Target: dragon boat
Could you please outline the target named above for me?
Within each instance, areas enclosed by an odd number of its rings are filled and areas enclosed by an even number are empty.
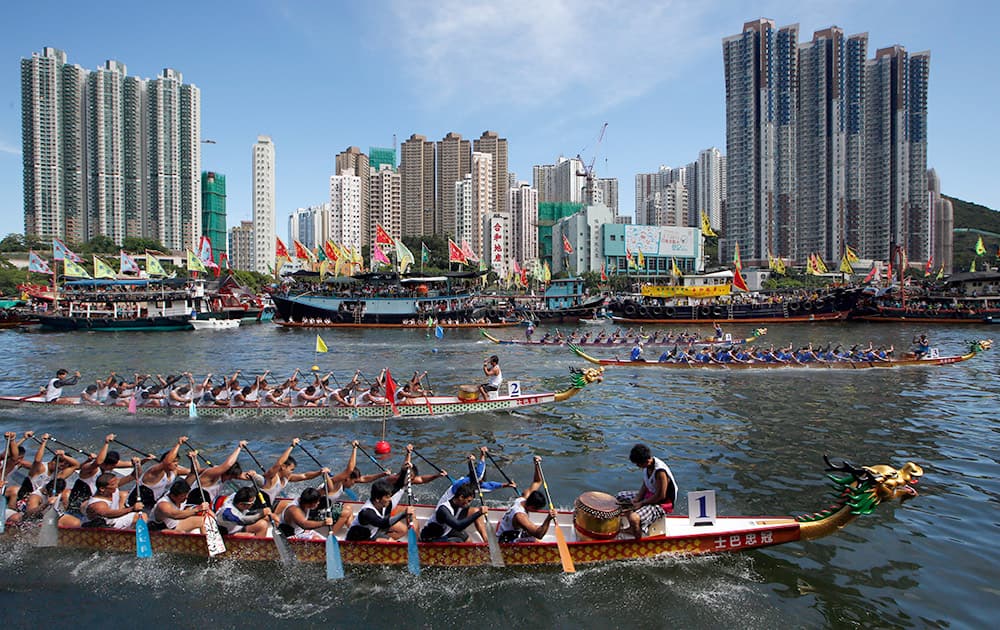
[[[710,554],[743,551],[799,541],[809,541],[834,533],[862,515],[871,514],[879,505],[897,500],[901,503],[918,495],[914,487],[924,472],[912,461],[897,469],[884,465],[864,467],[845,461],[835,464],[825,457],[829,479],[835,485],[835,502],[821,511],[797,516],[720,516],[700,526],[690,516],[666,516],[653,523],[644,538],[636,540],[624,534],[626,520],[613,496],[587,491],[576,499],[574,511],[559,511],[555,523],[562,534],[574,565],[580,565],[681,555]],[[486,542],[417,542],[420,566],[463,567],[491,565],[491,556]],[[133,530],[59,527],[58,546],[135,554],[137,537]],[[339,549],[344,565],[408,565],[408,545],[405,541],[339,541]],[[499,544],[504,565],[518,567],[557,566],[562,562],[556,535],[552,528],[538,543]],[[206,536],[199,533],[151,532],[149,536],[153,554],[208,555]],[[273,561],[280,559],[272,538],[237,535],[223,537],[226,550],[222,556],[240,560]],[[325,562],[325,541],[292,539],[287,542],[298,562]],[[423,525],[436,507],[415,505],[418,524]],[[16,536],[31,536],[38,527],[10,526],[7,531]],[[489,508],[489,527],[497,527],[505,508]],[[540,523],[546,512],[528,513],[533,522]],[[349,504],[357,511],[361,504]],[[602,498],[612,505],[601,505]]]
[[[854,370],[863,369],[881,369],[916,366],[935,366],[955,364],[971,359],[978,353],[989,349],[992,345],[992,340],[980,340],[969,343],[969,351],[963,355],[942,356],[934,349],[926,356],[918,358],[911,353],[900,359],[791,362],[770,362],[762,361],[740,362],[701,362],[691,361],[679,362],[642,359],[634,361],[629,359],[613,358],[598,358],[591,356],[575,345],[568,346],[574,353],[589,362],[602,366],[646,367],[685,370],[694,369],[735,370],[770,369]]]
[[[282,320],[274,323],[287,328],[376,328],[428,330],[433,332],[436,326],[445,329],[472,329],[516,327],[522,325],[523,320],[509,320],[470,322],[456,322],[452,323],[436,322],[429,325],[425,322],[393,323],[367,323],[339,322],[327,320],[319,320],[287,321]]]
[[[512,411],[532,406],[563,403],[577,394],[589,384],[603,380],[603,369],[571,369],[571,386],[559,391],[531,392],[520,390],[516,382],[509,383],[507,395],[492,396],[487,400],[478,399],[478,387],[474,385],[462,385],[457,396],[432,396],[410,399],[405,403],[397,403],[395,412],[389,404],[350,407],[344,406],[306,406],[294,407],[272,406],[247,406],[237,407],[196,405],[193,413],[186,407],[136,406],[130,408],[127,404],[109,405],[82,404],[79,397],[62,397],[52,402],[45,402],[42,393],[25,397],[0,396],[0,408],[14,408],[33,412],[47,410],[93,410],[102,414],[132,414],[146,416],[188,416],[230,418],[267,418],[382,419],[395,417],[426,418],[488,412]]]
[[[767,328],[758,328],[754,330],[751,337],[745,338],[736,338],[729,334],[719,338],[694,339],[684,340],[673,338],[660,338],[656,336],[647,334],[622,336],[617,338],[600,340],[592,339],[585,340],[579,339],[571,340],[566,338],[547,340],[523,340],[513,339],[505,340],[497,338],[481,328],[480,332],[482,336],[494,343],[504,345],[512,345],[557,347],[562,346],[631,348],[638,340],[645,346],[657,346],[678,345],[682,346],[697,345],[738,345],[750,343],[767,333]]]

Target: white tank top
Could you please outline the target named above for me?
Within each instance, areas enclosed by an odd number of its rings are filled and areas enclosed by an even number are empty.
[[[171,498],[165,496],[158,501],[151,516],[151,520],[158,523],[162,523],[166,529],[175,529],[178,524],[177,520],[167,517],[161,511],[160,506],[165,503],[177,508],[170,499]]]
[[[488,382],[490,386],[499,388],[499,387],[502,382],[502,372],[497,365],[498,370],[496,375],[491,375]]]
[[[282,492],[289,482],[288,479],[282,480],[280,474],[275,476],[275,480],[272,486],[268,488],[264,487],[261,488],[262,492],[268,496],[271,502],[272,506],[275,505],[276,500],[280,492]]]
[[[159,499],[163,497],[177,477],[176,473],[170,472],[164,472],[159,481],[152,484],[143,484],[151,489],[155,498]]]
[[[667,492],[667,496],[665,502],[673,503],[676,499],[677,493],[677,487],[676,482],[669,467],[660,459],[654,457],[654,469],[652,474],[644,474],[644,486],[650,495],[654,495],[656,491],[655,475],[658,470],[664,470],[670,481],[670,487]]]
[[[89,513],[89,508],[90,506],[99,502],[107,504],[112,510],[116,510],[120,509],[120,494],[116,491],[111,499],[100,497],[93,497],[84,503],[81,510],[84,523],[100,520],[108,520],[103,517],[92,518]]]
[[[516,523],[515,519],[518,514],[526,514],[525,501],[527,500],[522,497],[515,500],[513,505],[504,515],[501,519],[498,529],[498,536],[510,531],[517,531],[522,536],[527,535],[521,527]]]

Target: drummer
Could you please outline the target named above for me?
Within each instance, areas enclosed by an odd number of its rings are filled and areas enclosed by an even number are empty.
[[[548,502],[546,495],[539,489],[543,485],[540,466],[541,457],[535,455],[534,477],[532,483],[507,511],[501,519],[497,532],[499,541],[503,543],[513,543],[536,542],[544,537],[547,533],[550,525],[556,518],[556,513],[554,509],[549,509],[544,521],[537,526],[531,521],[528,512],[542,512]]]
[[[638,492],[624,491],[617,493],[618,502],[631,508],[628,517],[630,525],[629,532],[637,539],[641,538],[653,522],[671,512],[677,495],[676,482],[668,466],[661,460],[653,456],[648,446],[644,444],[636,444],[630,451],[629,460],[636,466],[643,469],[643,483]]]

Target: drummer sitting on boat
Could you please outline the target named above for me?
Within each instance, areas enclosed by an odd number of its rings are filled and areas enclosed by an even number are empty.
[[[675,480],[668,466],[661,460],[653,456],[647,445],[637,443],[630,451],[629,460],[635,465],[643,469],[643,483],[638,492],[628,491],[619,492],[616,498],[630,510],[628,517],[630,525],[629,531],[636,539],[640,539],[652,523],[672,512],[677,493]]]
[[[489,392],[497,392],[502,384],[502,373],[499,364],[499,359],[497,355],[492,355],[488,360],[484,361],[483,367],[483,371],[487,378],[487,382],[480,385],[478,389],[480,400],[489,400]]]

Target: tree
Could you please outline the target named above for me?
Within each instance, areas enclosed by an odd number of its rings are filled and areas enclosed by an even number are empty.
[[[119,252],[119,248],[112,238],[104,235],[98,235],[88,241],[80,246],[77,252],[81,254],[111,254]]]
[[[126,237],[123,242],[122,249],[131,252],[141,252],[147,250],[168,251],[160,242],[155,239],[142,238],[138,237]]]

